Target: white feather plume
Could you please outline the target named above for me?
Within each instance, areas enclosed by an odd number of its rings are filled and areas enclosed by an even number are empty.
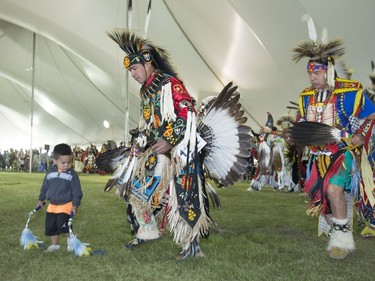
[[[302,20],[307,22],[309,37],[309,38],[315,42],[317,41],[317,33],[314,22],[311,16],[307,15],[304,15],[302,19]]]
[[[128,7],[127,22],[127,27],[130,31],[132,28],[132,0],[129,0]]]
[[[325,26],[322,30],[321,35],[321,40],[323,44],[327,44],[329,40],[328,37],[328,32],[326,27]]]
[[[148,37],[147,36],[148,29],[151,16],[151,4],[152,0],[149,0],[148,10],[147,11],[145,23],[144,38]]]

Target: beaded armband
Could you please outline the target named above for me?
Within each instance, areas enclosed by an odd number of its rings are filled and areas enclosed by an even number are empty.
[[[366,137],[366,135],[370,128],[372,120],[370,119],[366,119],[355,133],[356,134],[360,134],[364,137]]]

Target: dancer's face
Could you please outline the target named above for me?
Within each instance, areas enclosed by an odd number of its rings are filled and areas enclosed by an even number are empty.
[[[314,89],[323,90],[326,88],[327,88],[326,75],[326,71],[322,69],[315,69],[317,70],[308,71],[309,80],[311,84],[311,85]]]
[[[154,68],[151,63],[146,63],[144,64],[138,63],[133,65],[129,68],[129,72],[130,71],[132,77],[140,84],[144,84],[150,76],[154,70]]]

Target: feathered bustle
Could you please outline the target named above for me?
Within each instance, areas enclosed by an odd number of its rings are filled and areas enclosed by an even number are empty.
[[[246,172],[246,168],[248,164],[246,160],[250,155],[251,129],[247,126],[243,125],[248,119],[243,116],[244,112],[241,108],[239,101],[240,96],[236,87],[232,83],[228,83],[221,92],[210,105],[200,123],[198,124],[197,129],[200,135],[207,143],[203,149],[204,159],[204,165],[211,176],[216,178],[224,185],[231,185],[240,178],[241,175]]]

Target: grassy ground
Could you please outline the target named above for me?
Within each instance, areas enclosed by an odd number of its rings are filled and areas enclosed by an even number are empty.
[[[181,262],[174,260],[175,255],[181,250],[174,244],[171,236],[167,234],[160,239],[132,250],[125,250],[122,245],[132,238],[125,216],[125,204],[113,192],[103,193],[103,187],[109,176],[81,175],[84,198],[75,220],[75,230],[81,242],[89,242],[94,250],[105,250],[107,255],[84,257],[77,257],[66,251],[66,239],[62,239],[63,249],[57,253],[45,253],[37,249],[26,251],[19,244],[19,239],[27,219],[27,215],[35,206],[40,187],[44,174],[10,173],[2,172],[0,176],[0,260],[0,280],[168,280],[345,280],[370,280],[374,277],[372,264],[375,259],[375,240],[364,240],[359,235],[359,229],[354,230],[357,249],[349,258],[343,261],[331,261],[325,251],[327,237],[317,237],[317,219],[304,215],[307,205],[305,196],[299,193],[276,192],[269,190],[247,192],[248,183],[239,183],[228,189],[218,189],[222,202],[222,210],[213,210],[212,215],[217,225],[212,228],[209,238],[201,240],[200,245],[207,258],[189,259]],[[29,227],[48,246],[50,242],[44,235],[44,222],[45,208],[32,218]]]

